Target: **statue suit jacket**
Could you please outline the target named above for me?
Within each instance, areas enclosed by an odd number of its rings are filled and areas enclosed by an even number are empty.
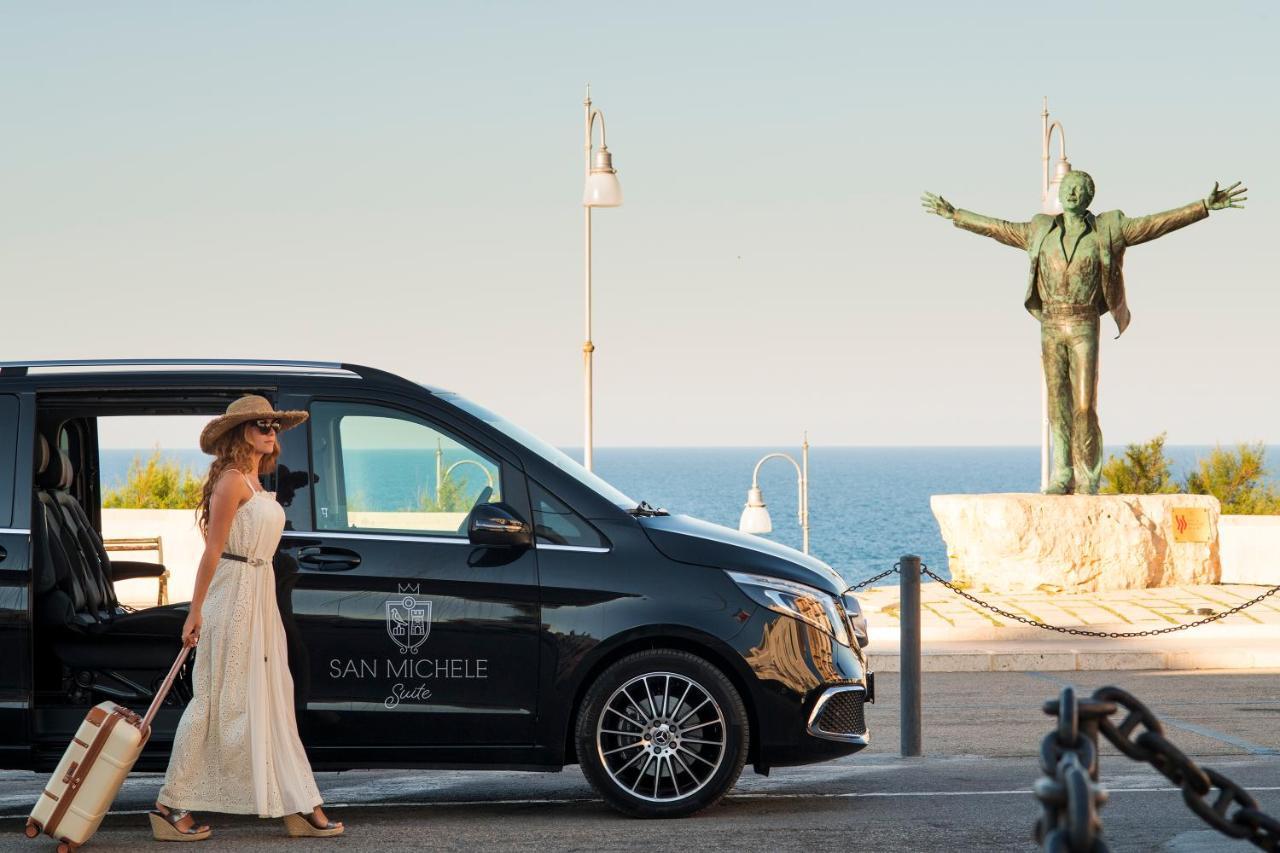
[[[1095,233],[1100,255],[1101,286],[1098,295],[1099,313],[1111,313],[1118,329],[1118,338],[1130,323],[1122,271],[1124,252],[1127,247],[1148,241],[1207,217],[1208,209],[1202,199],[1179,208],[1145,216],[1130,218],[1117,209],[1096,215],[1086,212],[1086,218]],[[1038,321],[1042,315],[1042,303],[1037,284],[1038,258],[1042,244],[1054,230],[1062,228],[1062,215],[1037,214],[1028,222],[1010,222],[987,217],[962,209],[955,209],[953,221],[956,226],[1027,251],[1030,259],[1030,271],[1024,305]]]

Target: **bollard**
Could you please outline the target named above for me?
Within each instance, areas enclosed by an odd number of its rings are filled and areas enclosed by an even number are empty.
[[[921,559],[914,555],[905,555],[900,558],[900,634],[899,657],[900,683],[900,752],[903,757],[922,755],[921,607]]]

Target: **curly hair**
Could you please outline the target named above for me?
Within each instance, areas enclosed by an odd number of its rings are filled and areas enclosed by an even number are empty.
[[[210,504],[213,490],[222,473],[228,469],[235,468],[250,476],[256,473],[270,473],[275,470],[280,450],[280,442],[278,436],[271,453],[263,456],[260,462],[259,472],[252,471],[253,446],[244,433],[251,423],[247,422],[236,427],[229,429],[214,442],[213,446],[215,458],[211,463],[203,485],[201,498],[196,509],[198,527],[203,537],[207,539]]]

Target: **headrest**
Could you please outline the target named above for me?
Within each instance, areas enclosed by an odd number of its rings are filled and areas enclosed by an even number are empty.
[[[60,450],[59,454],[61,458],[63,478],[58,487],[64,489],[68,489],[72,486],[74,472],[70,457],[66,451]]]
[[[36,474],[38,475],[44,472],[49,462],[49,445],[48,441],[43,434],[37,434],[37,449],[35,462],[36,464]]]
[[[73,471],[70,458],[65,451],[59,449],[56,453],[50,455],[47,465],[37,478],[37,483],[41,488],[52,489],[68,489],[73,481]]]

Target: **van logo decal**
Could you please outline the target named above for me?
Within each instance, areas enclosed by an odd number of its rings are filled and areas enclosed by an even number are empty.
[[[402,654],[416,654],[417,650],[425,641],[430,633],[432,609],[432,601],[419,601],[412,596],[406,594],[403,598],[391,599],[386,602],[386,625],[388,634],[400,649]]]

